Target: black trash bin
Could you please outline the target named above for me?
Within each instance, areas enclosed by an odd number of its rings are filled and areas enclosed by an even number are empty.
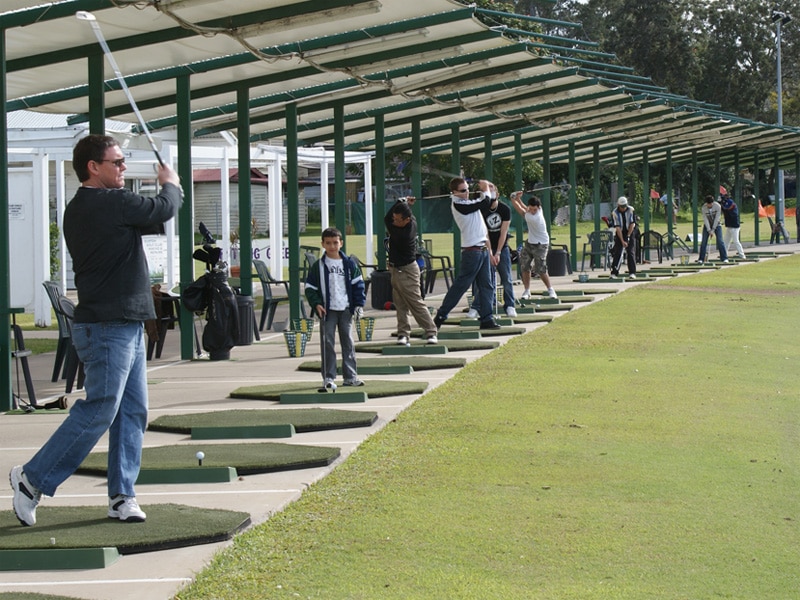
[[[239,346],[252,345],[254,334],[254,310],[255,300],[250,296],[236,295],[239,318],[239,326],[235,345]]]
[[[370,280],[372,308],[378,310],[384,310],[387,302],[391,303],[393,299],[391,281],[391,275],[389,271],[376,271],[372,272]]]
[[[566,250],[550,248],[548,252],[547,259],[547,266],[548,274],[555,277],[568,275],[568,254]]]

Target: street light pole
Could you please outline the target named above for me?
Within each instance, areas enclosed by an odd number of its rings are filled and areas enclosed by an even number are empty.
[[[777,119],[779,127],[783,125],[782,92],[782,75],[781,50],[782,26],[790,22],[792,18],[784,12],[773,9],[771,17],[776,26],[776,46],[777,68]],[[777,173],[777,188],[778,186],[776,201],[776,221],[784,222],[785,210],[784,187],[784,176],[783,169],[779,167]]]

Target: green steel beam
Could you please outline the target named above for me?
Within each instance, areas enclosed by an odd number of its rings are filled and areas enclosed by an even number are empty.
[[[290,318],[297,319],[301,317],[301,290],[304,282],[300,282],[300,232],[299,209],[300,202],[299,181],[299,162],[297,149],[299,145],[297,125],[297,104],[292,102],[286,105],[286,124],[287,128],[286,145],[286,183],[289,260]],[[270,224],[270,232],[276,231],[275,225]],[[282,222],[277,229],[282,237]],[[280,186],[281,181],[269,183]],[[282,198],[282,194],[278,194],[278,199]]]
[[[243,87],[238,90],[237,95],[239,108],[237,122],[238,186],[239,212],[239,224],[240,288],[243,296],[252,296],[252,231],[250,219],[252,213],[251,190],[251,179],[250,175],[251,167],[249,138],[250,124],[250,118],[248,105],[249,95],[249,88]]]
[[[0,411],[9,411],[13,406],[13,401],[11,357],[10,276],[9,213],[9,172],[7,114],[5,99],[7,90],[5,62],[6,52],[6,29],[0,26],[0,329],[0,381],[2,385],[0,392]]]
[[[499,17],[532,22],[537,23],[551,25],[559,27],[575,28],[579,28],[583,27],[580,23],[576,23],[528,15],[524,15],[488,9],[482,8],[476,8],[475,12],[482,15]]]
[[[343,235],[345,244],[342,250],[346,252],[346,188],[345,155],[344,145],[345,141],[344,112],[344,104],[341,101],[333,106],[334,118],[334,178],[335,188],[334,192],[335,204],[335,220],[336,226]]]
[[[383,221],[386,195],[386,147],[384,141],[385,118],[383,114],[374,116],[375,141],[376,139],[373,178],[376,191],[374,198],[374,207],[373,211],[374,221],[374,230],[377,234],[378,243],[377,248],[377,264],[379,270],[386,270],[387,257],[382,241],[384,236],[385,226]]]
[[[189,76],[182,76],[176,79],[176,104],[179,117],[177,125],[178,163],[177,170],[183,184],[183,202],[177,218],[179,241],[179,287],[181,294],[194,279],[194,268],[192,255],[194,250],[193,186],[188,184],[192,179],[191,143],[190,100],[191,82]],[[180,352],[182,360],[189,360],[193,357],[194,319],[193,313],[181,306],[179,314],[180,332]]]

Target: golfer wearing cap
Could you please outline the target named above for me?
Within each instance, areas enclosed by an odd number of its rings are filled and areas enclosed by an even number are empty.
[[[707,195],[701,210],[703,218],[703,233],[698,262],[702,263],[706,261],[708,256],[707,253],[709,237],[716,237],[716,245],[720,256],[720,260],[724,263],[728,263],[727,252],[724,242],[721,223],[722,209],[720,204],[716,201],[712,195]]]
[[[627,257],[627,261],[629,278],[636,279],[635,234],[636,223],[634,209],[629,205],[626,196],[620,196],[617,201],[617,207],[612,213],[612,220],[615,230],[614,238],[615,242],[612,251],[612,265],[611,276],[618,276],[624,252]]]

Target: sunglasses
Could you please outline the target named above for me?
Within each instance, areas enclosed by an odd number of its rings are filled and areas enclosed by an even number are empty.
[[[96,162],[110,162],[112,163],[118,168],[125,164],[125,158],[122,158],[118,159],[112,160],[104,159]]]
[[[459,193],[466,193],[470,190],[466,189],[458,189],[460,190],[455,190]]]

